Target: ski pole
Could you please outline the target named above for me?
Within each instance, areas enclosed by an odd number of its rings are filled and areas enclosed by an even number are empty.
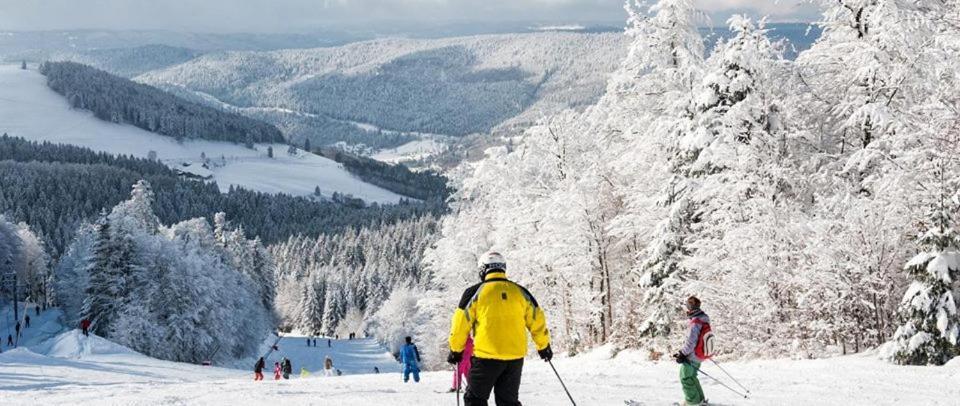
[[[688,362],[683,362],[688,364],[692,367],[699,373],[700,373],[714,381],[732,392],[738,395],[743,397],[744,399],[748,399],[747,395],[739,392],[711,375],[704,372],[699,368],[693,365]]]
[[[556,369],[552,363],[552,359],[547,361],[548,362],[559,381],[569,399],[573,405],[574,406],[576,406],[576,403],[565,385]]]
[[[460,406],[460,393],[462,378],[460,374],[460,368],[461,362],[456,363],[455,370],[455,374],[456,378],[455,382],[456,386],[456,402],[457,406]]]
[[[735,382],[736,384],[746,391],[750,395],[751,391],[743,385],[717,362],[711,358],[711,362],[713,362],[715,366],[716,366]]]

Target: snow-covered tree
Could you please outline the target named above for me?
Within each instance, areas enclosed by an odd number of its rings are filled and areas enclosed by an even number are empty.
[[[903,324],[898,328],[888,349],[890,355],[897,363],[917,365],[941,365],[957,355],[960,342],[960,314],[955,296],[956,282],[960,275],[960,241],[956,232],[956,224],[952,215],[960,203],[955,200],[958,192],[956,179],[950,179],[945,162],[941,159],[933,170],[934,178],[938,181],[929,183],[925,204],[929,207],[928,219],[918,241],[923,250],[904,266],[912,280],[900,305],[899,314]]]
[[[84,273],[90,276],[85,291],[85,298],[81,312],[82,317],[91,321],[91,328],[94,333],[106,337],[111,330],[111,324],[117,319],[122,302],[130,292],[128,282],[139,265],[138,253],[132,241],[132,236],[115,230],[110,221],[106,220],[98,224],[98,234],[91,253],[91,258]]]
[[[251,355],[274,326],[272,284],[272,267],[263,247],[258,242],[245,239],[240,229],[231,229],[224,216],[217,216],[217,231],[203,218],[184,221],[168,227],[162,226],[150,208],[153,202],[148,183],[140,182],[134,187],[129,200],[120,203],[109,213],[102,214],[95,230],[85,225],[58,266],[54,282],[56,299],[70,319],[84,317],[92,320],[94,332],[140,352],[165,359],[188,362],[226,361]],[[217,238],[218,231],[224,240]]]

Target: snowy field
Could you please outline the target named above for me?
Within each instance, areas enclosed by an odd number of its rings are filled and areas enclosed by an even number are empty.
[[[402,383],[398,365],[371,340],[335,341],[329,350],[324,339],[318,339],[318,348],[308,347],[302,337],[287,337],[280,342],[280,353],[270,354],[265,381],[254,382],[250,371],[199,366],[151,359],[97,337],[83,338],[76,329],[58,335],[47,344],[4,351],[0,356],[0,396],[3,405],[250,405],[279,403],[285,405],[454,405],[454,394],[444,392],[451,385],[451,371],[423,373],[421,384]],[[754,392],[750,399],[741,398],[702,377],[707,395],[714,405],[956,405],[960,394],[960,360],[943,367],[901,367],[885,363],[868,356],[852,356],[823,360],[790,360],[735,362],[725,366]],[[609,360],[602,349],[574,358],[559,359],[554,362],[580,406],[623,405],[630,398],[643,405],[669,405],[681,399],[676,364],[645,362],[639,353],[628,353]],[[520,400],[531,406],[570,404],[548,366],[537,360],[527,360]],[[272,381],[272,363],[283,355],[293,359],[294,377],[290,380]],[[345,374],[338,377],[324,377],[317,371],[327,353]],[[301,366],[313,372],[307,378],[299,378]],[[719,377],[721,372],[709,365],[704,370]],[[375,366],[380,367],[382,374],[364,373]]]
[[[446,148],[446,144],[433,138],[427,137],[423,139],[407,143],[395,148],[381,150],[372,155],[371,158],[380,161],[393,164],[419,160],[435,155],[441,152]]]
[[[145,157],[154,150],[158,158],[169,166],[204,176],[210,176],[225,192],[232,185],[269,193],[285,193],[301,196],[313,194],[317,185],[327,198],[335,192],[352,195],[370,202],[394,203],[401,199],[400,195],[361,181],[345,170],[339,163],[298,149],[295,154],[287,154],[287,145],[273,144],[274,159],[267,157],[268,144],[257,144],[253,150],[232,143],[208,141],[187,141],[179,144],[172,138],[155,134],[129,125],[111,123],[96,119],[90,112],[72,109],[64,97],[47,88],[44,76],[33,70],[24,71],[13,65],[0,66],[0,132],[37,141],[49,141],[83,146],[99,151]],[[209,159],[208,168],[203,167],[202,153]]]

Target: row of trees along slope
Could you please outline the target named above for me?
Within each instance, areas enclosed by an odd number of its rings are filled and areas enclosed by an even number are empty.
[[[280,194],[269,194],[234,188],[222,194],[216,184],[185,179],[163,164],[145,159],[112,155],[80,147],[45,142],[38,143],[4,135],[0,138],[0,212],[8,215],[11,221],[27,223],[34,229],[54,258],[58,257],[73,238],[80,223],[97,215],[102,208],[112,207],[125,199],[131,185],[142,179],[149,181],[153,188],[153,210],[163,223],[170,224],[197,217],[204,217],[211,221],[216,212],[225,212],[231,220],[251,235],[259,236],[265,243],[274,243],[299,234],[308,235],[333,234],[355,227],[389,225],[401,220],[444,211],[443,201],[406,202],[396,205],[367,205],[354,200],[338,201],[320,201]]]
[[[481,162],[468,165],[439,240],[425,256],[437,287],[419,303],[438,299],[454,304],[462,288],[474,282],[475,255],[491,248],[507,254],[514,277],[537,294],[547,312],[556,349],[576,351],[605,344],[669,354],[684,332],[683,297],[695,293],[704,300],[730,355],[742,357],[817,357],[883,347],[886,358],[903,364],[941,364],[960,353],[958,225],[960,121],[960,27],[956,24],[960,3],[841,0],[818,1],[824,12],[822,37],[794,61],[786,60],[762,24],[738,15],[728,21],[734,34],[705,55],[697,11],[690,0],[661,0],[648,9],[630,1],[628,33],[633,42],[619,72],[612,78],[605,96],[585,113],[570,112],[550,118],[525,133],[512,148],[491,148]],[[438,310],[425,326],[445,326],[450,313]],[[421,331],[439,353],[446,339]]]
[[[443,205],[407,204],[388,206],[367,206],[247,192],[240,189],[223,194],[214,185],[178,178],[169,168],[149,160],[113,156],[71,146],[32,142],[0,136],[0,203],[20,224],[0,217],[0,259],[12,263],[31,300],[62,307],[70,324],[86,317],[95,322],[94,332],[147,354],[159,358],[191,362],[210,360],[221,363],[249,355],[279,320],[282,327],[313,331],[361,331],[365,322],[395,290],[419,284],[424,278],[420,255],[434,240],[437,214]],[[261,237],[246,238],[259,233],[277,238],[293,237],[267,250]],[[0,298],[11,300],[10,292],[0,291]],[[50,234],[59,236],[54,243],[46,243]],[[34,234],[27,222],[32,222],[40,237]],[[237,217],[217,211],[223,207]],[[222,286],[238,286],[227,292]],[[48,257],[46,247],[55,248]]]
[[[46,62],[41,65],[39,71],[48,78],[48,87],[65,96],[73,107],[92,111],[96,117],[107,121],[130,124],[146,130],[183,140],[188,139],[204,139],[248,144],[264,142],[285,143],[283,135],[276,127],[251,118],[190,102],[150,86],[119,77],[86,65],[70,62]]]
[[[267,142],[286,143],[280,130],[269,124],[232,112],[224,111],[188,101],[159,89],[116,76],[89,66],[72,62],[47,62],[41,65],[40,70],[47,78],[49,87],[67,98],[73,107],[92,111],[98,119],[114,122],[130,124],[151,132],[173,137],[179,140],[192,139],[204,139],[242,143],[250,147],[254,143]],[[321,154],[344,164],[346,169],[363,180],[399,194],[422,200],[444,200],[448,194],[445,178],[432,172],[416,173],[401,165],[390,165],[363,158],[325,150]],[[310,150],[308,140],[304,148]]]

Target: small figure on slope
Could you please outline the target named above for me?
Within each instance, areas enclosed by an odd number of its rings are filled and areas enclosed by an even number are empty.
[[[474,331],[474,357],[469,374],[469,385],[464,396],[465,406],[487,406],[490,392],[494,391],[497,406],[519,405],[519,392],[524,358],[527,352],[527,330],[534,342],[539,355],[543,360],[549,362],[553,355],[544,312],[527,289],[507,279],[506,274],[506,261],[500,253],[490,252],[481,256],[479,263],[479,274],[482,282],[466,289],[453,316],[449,338],[450,353],[447,360],[451,364],[461,364],[469,332]]]
[[[334,372],[333,371],[333,360],[328,356],[325,357],[324,366],[324,372],[325,376],[329,377],[333,376]]]
[[[281,371],[282,369],[279,362],[275,362],[274,371],[274,380],[280,380],[281,378]]]
[[[300,372],[300,376],[301,378],[305,378],[309,376],[310,374],[308,370],[306,368],[302,367]]]
[[[255,364],[254,369],[255,377],[255,381],[259,381],[263,380],[263,372],[262,372],[265,366],[265,361],[263,357],[260,357],[256,363]]]
[[[289,379],[289,378],[292,373],[292,364],[290,360],[291,359],[283,358],[282,362],[281,362],[283,377],[285,379]]]
[[[25,319],[24,317],[25,323],[25,327],[28,328],[30,327],[30,317],[29,315],[25,315]]]
[[[710,358],[706,348],[705,337],[711,330],[709,317],[701,309],[701,302],[696,296],[690,296],[686,302],[689,329],[686,341],[682,349],[674,355],[675,360],[681,364],[680,378],[686,405],[706,405],[706,400],[697,375],[702,362]]]
[[[83,335],[85,336],[89,336],[89,329],[91,325],[91,321],[89,319],[85,318],[80,322],[80,326],[82,330]]]
[[[416,345],[412,343],[412,337],[408,336],[405,339],[406,344],[402,347],[400,352],[401,358],[401,362],[403,365],[403,380],[405,383],[409,381],[410,374],[412,374],[415,382],[419,382],[420,380],[419,374],[420,370],[418,365],[420,361],[420,355]]]

